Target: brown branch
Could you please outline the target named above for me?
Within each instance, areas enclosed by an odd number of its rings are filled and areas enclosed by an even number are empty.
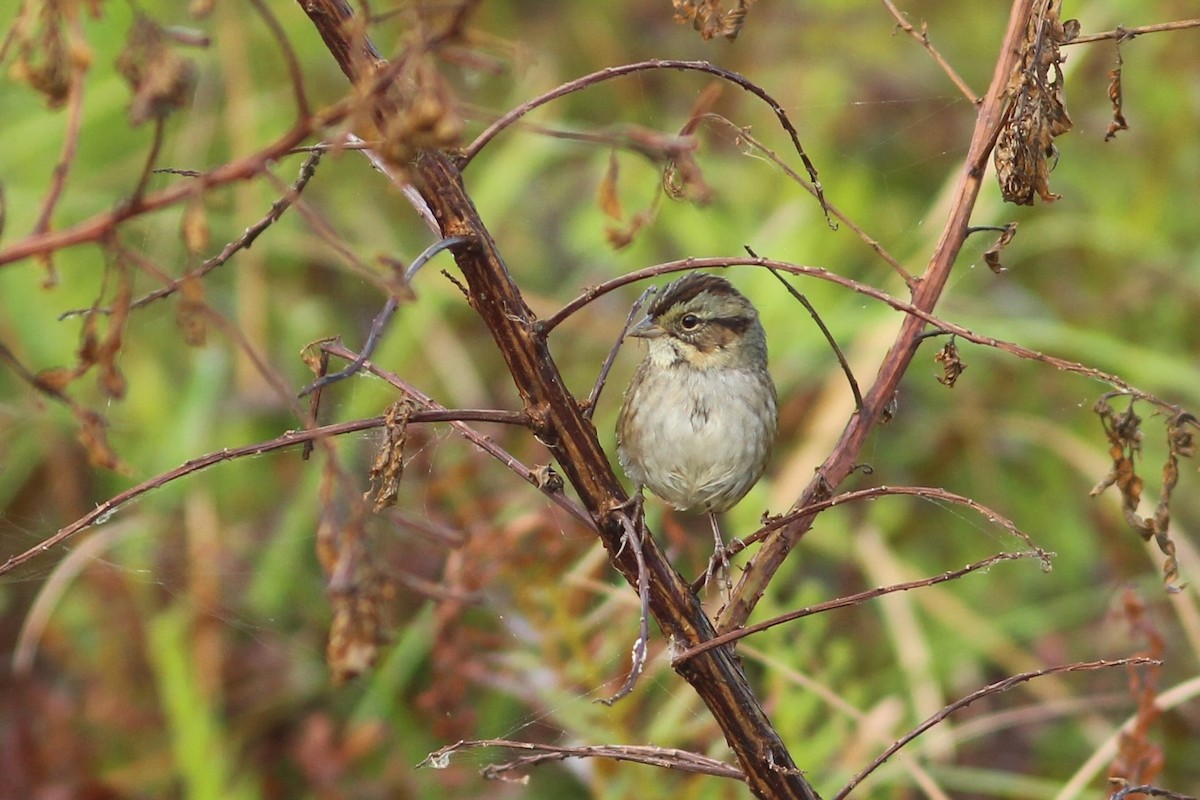
[[[797,620],[810,615],[853,606],[888,594],[922,588],[954,580],[976,571],[989,568],[997,563],[1035,556],[1035,552],[1026,551],[1015,553],[1000,553],[958,569],[935,576],[872,589],[816,604],[777,616],[756,624],[724,633],[714,638],[679,653],[672,658],[673,665],[691,658],[711,648],[734,642],[776,626]]]
[[[543,491],[547,496],[588,528],[595,529],[596,523],[586,510],[560,491],[550,491],[538,477],[535,470],[528,467],[490,439],[465,424],[465,420],[508,423],[528,427],[530,423],[529,417],[521,412],[497,411],[495,417],[486,419],[478,416],[455,418],[446,418],[457,431],[483,451],[500,461],[524,480]],[[396,375],[366,360],[361,364],[360,368],[384,380],[407,396],[421,404],[427,411],[414,414],[411,421],[420,421],[423,413],[443,413],[451,415],[461,412],[445,408],[419,390]],[[338,342],[328,342],[321,345],[324,351],[352,362],[358,355]]]
[[[197,190],[195,183],[190,180],[144,196],[135,203],[126,203],[112,210],[98,214],[75,225],[61,230],[32,234],[0,251],[0,266],[17,262],[34,255],[45,254],[79,244],[101,241],[120,224],[128,219],[165,208],[192,197]],[[197,177],[202,190],[257,177],[274,161],[302,142],[319,126],[345,115],[347,109],[343,108],[340,115],[323,115],[319,122],[315,119],[297,125],[271,144],[248,156],[222,165]]]
[[[1067,46],[1112,39],[1126,41],[1143,34],[1173,31],[1200,27],[1200,19],[1190,19],[1128,28],[1120,27],[1110,31],[1094,34],[1081,35],[1068,41],[1062,42],[1060,46]]]
[[[244,249],[248,249],[263,232],[278,220],[300,194],[314,174],[322,155],[322,149],[314,149],[302,165],[297,179],[280,198],[274,201],[266,215],[245,229],[241,236],[225,245],[221,252],[203,262],[200,266],[135,300],[131,305],[131,309],[137,309],[175,293],[188,280],[198,280],[225,263],[235,254]]]
[[[386,422],[381,416],[313,428],[301,431],[289,431],[273,439],[237,448],[224,448],[190,460],[173,469],[155,476],[119,493],[99,504],[91,511],[25,551],[10,557],[0,565],[0,576],[44,553],[76,534],[94,525],[106,522],[124,505],[135,498],[166,485],[178,479],[224,462],[260,455],[328,438],[382,427]],[[509,411],[457,409],[414,411],[410,423],[458,422],[468,420],[524,425],[529,422],[523,413]]]
[[[499,133],[536,108],[561,97],[610,79],[649,70],[688,70],[704,72],[728,81],[759,98],[771,108],[781,126],[787,132],[811,179],[815,196],[828,218],[829,211],[816,170],[802,146],[797,131],[781,105],[763,89],[738,73],[718,67],[706,61],[686,61],[663,59],[654,59],[605,69],[575,79],[518,106],[487,127],[459,156],[456,163],[460,171]]]
[[[926,315],[933,310],[949,278],[952,267],[968,235],[970,217],[986,170],[987,160],[1006,110],[1006,91],[1034,0],[1014,0],[991,85],[979,110],[976,125],[950,206],[951,211],[925,273],[913,294],[912,305]],[[862,410],[851,417],[835,447],[797,501],[795,507],[803,507],[821,499],[850,474],[872,429],[884,416],[920,344],[925,323],[917,314],[910,314],[903,320],[900,331],[881,366],[875,382],[866,394]],[[718,629],[723,632],[742,626],[765,591],[769,581],[804,534],[810,529],[814,516],[808,514],[775,533],[754,556],[743,573],[719,619]]]
[[[897,27],[918,41],[929,53],[935,62],[960,91],[972,104],[977,106],[981,104],[982,100],[953,68],[933,45],[929,38],[925,24],[918,30],[911,24],[891,0],[882,0],[884,5],[897,21]]]
[[[712,758],[682,750],[649,746],[607,745],[568,747],[500,739],[461,741],[442,748],[430,754],[419,763],[418,767],[447,765],[452,755],[469,748],[498,747],[529,751],[537,754],[498,765],[490,765],[483,770],[484,776],[493,779],[503,779],[503,773],[552,761],[560,761],[570,758],[606,758],[728,778],[742,779],[743,775],[737,768]]]
[[[746,130],[719,114],[709,113],[702,118],[707,122],[717,122],[734,130],[736,138],[760,153],[782,170],[790,178],[816,197],[816,188],[801,176],[774,151],[754,137]],[[868,247],[893,268],[911,290],[916,288],[916,280],[901,264],[897,259],[855,222],[847,216],[836,206],[827,202],[826,207],[830,216],[851,229]]]
[[[1067,664],[1018,674],[993,683],[951,703],[925,720],[890,746],[868,766],[857,774],[832,800],[842,800],[872,772],[884,763],[901,748],[955,712],[989,695],[1002,693],[1021,683],[1040,677],[1071,672],[1101,669],[1140,664],[1162,664],[1158,660],[1142,657],[1132,657],[1109,661],[1105,660]]]
[[[534,434],[549,447],[585,507],[597,522],[601,538],[614,565],[632,586],[638,581],[638,560],[623,543],[622,509],[629,500],[598,441],[595,430],[564,383],[544,338],[536,334],[535,320],[463,186],[459,165],[443,153],[425,150],[407,167],[411,182],[427,202],[439,224],[441,237],[467,236],[473,243],[453,249],[472,306],[490,332],[519,392]],[[820,797],[797,768],[752,691],[742,667],[729,648],[718,648],[683,664],[677,669],[705,702],[739,762],[750,790],[761,798],[815,798]],[[673,568],[652,537],[646,535],[643,546],[651,612],[666,636],[685,648],[715,635],[712,625],[689,586]],[[354,14],[344,0],[297,0],[352,83],[362,82],[364,64],[380,65],[378,54],[365,37],[350,37]],[[375,122],[381,129],[402,107],[397,97],[380,94]],[[367,58],[352,57],[361,48],[366,50]]]
[[[799,265],[758,257],[714,257],[710,258],[690,258],[667,262],[633,271],[588,289],[546,319],[535,323],[539,335],[545,336],[566,319],[603,295],[630,284],[669,273],[700,269],[721,269],[739,266],[760,267],[825,280],[884,303],[924,325],[932,326],[936,333],[956,336],[972,343],[993,348],[1020,358],[1045,364],[1058,370],[1075,374],[1105,383],[1131,395],[1165,405],[1162,401],[1134,387],[1121,377],[1083,364],[1029,349],[1015,343],[980,334],[959,325],[940,318],[912,303],[908,303],[874,287],[819,267]],[[918,334],[916,345],[925,334]]]

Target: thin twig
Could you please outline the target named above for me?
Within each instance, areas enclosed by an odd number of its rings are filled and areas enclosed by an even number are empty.
[[[743,773],[736,767],[706,756],[678,749],[627,745],[606,745],[571,747],[498,739],[460,741],[429,754],[417,767],[445,767],[452,755],[467,748],[500,747],[529,751],[539,754],[505,764],[484,769],[485,777],[499,778],[501,773],[522,767],[532,766],[549,761],[559,761],[569,758],[606,758],[740,780],[744,778]]]
[[[889,496],[909,496],[961,505],[971,509],[991,523],[1002,527],[1025,544],[1040,560],[1044,569],[1048,571],[1051,567],[1052,554],[1039,546],[1009,518],[969,497],[951,492],[939,487],[903,486],[879,486],[842,493],[813,503],[772,520],[750,536],[746,537],[741,548],[736,548],[734,552],[738,552],[753,543],[763,539],[772,532],[789,524],[799,517],[849,503]]]
[[[643,671],[647,657],[649,634],[649,581],[641,541],[646,532],[644,517],[641,513],[636,513],[635,518],[638,524],[631,520],[628,514],[621,514],[621,522],[625,530],[627,545],[631,548],[637,561],[639,571],[637,585],[640,607],[638,635],[631,652],[631,665],[625,681],[618,691],[609,698],[601,698],[598,702],[610,707],[633,691],[637,680]]]
[[[842,800],[872,772],[884,763],[901,748],[955,712],[987,696],[1004,692],[1021,683],[1044,676],[1072,672],[1145,664],[1161,665],[1161,661],[1143,657],[1131,657],[1109,661],[1080,662],[1022,673],[996,682],[951,703],[924,721],[898,740],[855,776],[832,800]]]
[[[851,595],[823,602],[777,616],[753,625],[727,632],[682,651],[672,658],[673,667],[703,652],[761,632],[773,627],[800,619],[815,614],[853,606],[888,594],[931,586],[958,579],[972,572],[989,568],[997,563],[1037,556],[1035,552],[1026,551],[1014,553],[1000,553],[953,571],[948,571],[938,576],[905,582],[884,587],[878,587]]]
[[[129,501],[181,478],[224,462],[260,455],[324,439],[381,427],[385,424],[384,417],[380,416],[297,431],[288,431],[273,439],[237,448],[224,448],[190,460],[173,469],[150,478],[98,504],[93,510],[22,553],[9,557],[0,567],[0,575],[4,575],[17,567],[50,550],[72,536],[94,525],[105,522]],[[478,421],[522,425],[528,425],[528,419],[522,412],[463,409],[453,410],[441,408],[414,412],[409,423],[420,423]],[[500,448],[475,442],[492,455],[512,467],[520,462]],[[582,512],[581,522],[592,524],[586,512]],[[537,484],[531,474],[528,482]]]
[[[225,245],[219,254],[206,260],[202,265],[180,277],[172,280],[166,285],[139,298],[131,304],[131,309],[137,309],[175,293],[187,281],[200,279],[225,263],[237,252],[249,248],[264,231],[279,220],[314,175],[322,156],[322,150],[314,149],[302,164],[297,179],[271,206],[267,214],[247,228],[241,236]],[[59,319],[65,318],[74,312],[65,312]]]
[[[298,393],[299,398],[351,376],[360,370],[365,362],[373,353],[387,325],[398,308],[401,298],[399,293],[393,291],[389,295],[384,307],[373,320],[367,339],[360,353],[343,369],[335,373],[325,375],[309,384]],[[442,239],[426,248],[403,273],[403,288],[408,289],[410,281],[420,269],[437,254],[447,249],[470,241],[468,237],[460,236],[453,236]],[[411,289],[407,294],[411,298]]]
[[[163,144],[165,131],[166,116],[159,115],[154,117],[154,132],[150,150],[135,188],[125,205],[131,208],[141,208],[142,200],[151,176],[154,172],[154,167]]]
[[[593,414],[609,373],[625,337],[639,311],[646,301],[657,291],[657,287],[651,286],[642,293],[632,306],[620,333],[609,352],[602,366],[589,396],[585,402],[584,411],[584,416],[590,419]]]
[[[584,508],[560,490],[553,490],[540,481],[534,471],[491,440],[464,423],[469,420],[480,421],[503,422],[531,427],[531,421],[527,415],[521,412],[495,412],[498,416],[492,419],[481,419],[477,417],[464,417],[464,422],[446,418],[461,435],[480,449],[497,459],[524,480],[539,489],[554,502],[591,530],[595,530],[596,522]],[[411,421],[421,421],[423,414],[433,411],[453,415],[455,410],[447,409],[395,374],[368,361],[361,368],[382,379],[430,411],[414,413]],[[321,345],[322,350],[345,360],[353,359],[356,355],[338,342],[326,342]]]
[[[701,118],[706,122],[716,122],[733,130],[736,140],[744,143],[781,169],[790,178],[815,197],[817,192],[810,182],[800,175],[775,152],[749,133],[749,131],[721,115],[710,111]],[[903,280],[910,289],[915,289],[917,281],[901,264],[897,259],[855,222],[843,213],[837,206],[827,202],[826,207],[830,215],[840,223],[850,228],[852,232],[890,266]]]
[[[855,401],[855,408],[860,411],[862,407],[862,396],[859,385],[843,352],[823,320],[809,301],[806,296],[801,293],[785,279],[774,268],[768,268],[770,273],[781,283],[794,298],[804,306],[824,336],[834,353],[846,377]],[[747,253],[753,257],[759,257],[750,248],[746,247]]]
[[[303,72],[296,54],[290,40],[278,20],[263,0],[251,0],[252,4],[263,19],[282,51],[288,71],[297,108],[297,117],[301,120],[308,119],[311,115],[310,107],[303,84]]]
[[[1139,397],[1153,397],[1118,376],[1072,361],[1025,348],[1015,343],[986,336],[937,317],[914,304],[900,300],[873,286],[856,281],[825,269],[762,258],[731,257],[691,258],[668,262],[633,271],[588,289],[538,324],[543,334],[556,327],[569,317],[600,297],[629,284],[670,273],[699,269],[721,269],[739,266],[760,267],[825,280],[879,301],[936,329],[939,334],[952,334],[970,342],[1002,351],[1023,359],[1039,362],[1059,370],[1081,375],[1110,385]],[[914,333],[914,343],[928,334]]]
[[[971,88],[932,44],[929,38],[925,25],[918,30],[907,20],[903,12],[899,11],[891,0],[882,0],[884,5],[897,21],[897,26],[919,42],[929,53],[933,59],[959,90],[973,105],[978,106],[982,103],[982,98],[976,93]]]
[[[713,75],[733,83],[767,103],[774,113],[779,123],[788,134],[810,177],[818,200],[828,219],[829,211],[817,171],[800,143],[798,132],[781,105],[762,88],[738,73],[718,67],[706,61],[687,61],[664,59],[655,59],[603,69],[573,80],[516,107],[486,128],[463,152],[455,163],[461,171],[499,133],[536,108],[566,95],[614,78],[649,70],[693,70]]]
[[[1135,27],[1119,27],[1113,30],[1095,34],[1080,35],[1068,41],[1060,42],[1060,46],[1075,45],[1111,39],[1125,41],[1144,34],[1173,31],[1200,27],[1200,19],[1190,19]]]

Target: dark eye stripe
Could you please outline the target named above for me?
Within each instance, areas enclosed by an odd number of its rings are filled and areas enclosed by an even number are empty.
[[[738,316],[736,317],[724,317],[714,318],[708,321],[725,328],[735,334],[742,334],[751,326],[753,322],[752,318],[745,316]]]

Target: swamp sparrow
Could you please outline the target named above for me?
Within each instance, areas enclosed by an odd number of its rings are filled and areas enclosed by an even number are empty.
[[[755,307],[724,278],[693,272],[668,284],[652,304],[646,317],[627,333],[648,341],[648,352],[625,393],[616,428],[619,461],[627,475],[639,488],[644,486],[677,509],[707,512],[713,528],[716,550],[709,574],[717,567],[727,570],[728,560],[715,516],[736,504],[762,476],[777,432],[777,393],[767,368],[766,337]]]

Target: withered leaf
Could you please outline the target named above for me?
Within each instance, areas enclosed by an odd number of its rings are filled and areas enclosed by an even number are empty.
[[[403,475],[404,465],[404,449],[409,421],[415,408],[411,401],[403,400],[391,404],[385,413],[384,439],[381,443],[370,471],[373,493],[373,510],[376,512],[395,504],[400,481]]]
[[[613,248],[619,250],[632,243],[641,229],[654,219],[657,209],[655,205],[638,212],[632,217],[627,225],[623,228],[612,226],[606,227],[606,238]]]
[[[193,274],[187,274],[180,283],[180,299],[177,315],[177,323],[186,344],[193,347],[202,347],[206,341],[208,322],[204,288],[201,280]]]
[[[953,388],[967,365],[961,361],[956,343],[952,337],[935,356],[935,361],[941,364],[943,369],[943,374],[938,377],[938,381],[949,388]]]
[[[610,151],[608,166],[604,177],[601,181],[598,192],[598,202],[603,213],[615,220],[621,220],[624,215],[618,194],[619,163],[615,151]]]
[[[328,355],[321,345],[339,341],[339,337],[333,336],[315,340],[305,345],[300,352],[302,362],[319,378],[326,374]]]
[[[1121,79],[1122,69],[1120,56],[1118,54],[1118,64],[1109,74],[1108,96],[1111,102],[1113,119],[1106,131],[1104,141],[1111,141],[1120,130],[1128,130],[1128,125],[1123,113],[1123,97],[1121,85]]]
[[[1140,454],[1143,435],[1140,428],[1141,420],[1134,411],[1132,400],[1125,412],[1117,414],[1109,404],[1106,396],[1097,402],[1094,408],[1100,419],[1110,444],[1109,453],[1113,465],[1110,471],[1092,490],[1093,497],[1111,486],[1116,486],[1121,495],[1122,512],[1128,525],[1147,541],[1153,540],[1165,557],[1162,568],[1163,580],[1168,592],[1180,591],[1176,547],[1169,534],[1171,496],[1179,477],[1178,458],[1192,456],[1196,450],[1192,430],[1197,424],[1194,415],[1178,411],[1167,424],[1168,458],[1163,468],[1159,502],[1152,517],[1146,518],[1137,512],[1145,483],[1136,470],[1135,457]]]
[[[1054,139],[1070,130],[1073,124],[1065,108],[1064,81],[1061,65],[1065,59],[1059,46],[1077,35],[1078,25],[1073,19],[1064,24],[1060,20],[1061,0],[1048,0],[1031,16],[1021,47],[1020,58],[1006,90],[1011,105],[1009,117],[999,133],[993,155],[998,181],[1005,201],[1030,206],[1038,195],[1047,203],[1060,198],[1049,189],[1050,160],[1058,157]]]
[[[127,469],[122,463],[108,442],[106,432],[107,422],[100,414],[88,409],[77,407],[73,410],[80,425],[78,439],[87,452],[90,463],[95,466],[125,473]]]
[[[130,123],[136,126],[154,119],[164,119],[170,112],[190,105],[197,78],[196,66],[193,61],[177,54],[170,44],[170,39],[159,24],[148,17],[140,14],[134,20],[124,49],[116,61],[116,68],[134,91],[129,111]]]
[[[181,235],[188,252],[193,255],[199,255],[208,247],[210,239],[210,231],[207,215],[202,196],[197,196],[187,203],[181,221]]]
[[[1001,234],[993,245],[983,255],[985,262],[994,274],[999,274],[1006,271],[1000,261],[1000,253],[1012,240],[1015,236],[1018,224],[1015,222],[1010,222],[1005,227]]]
[[[63,367],[44,369],[37,373],[34,380],[34,386],[40,390],[56,395],[61,394],[78,375],[77,371]]]
[[[735,0],[734,7],[726,12],[720,0],[673,0],[674,18],[677,22],[686,23],[690,22],[705,41],[720,35],[732,41],[736,39],[742,28],[752,0]]]

